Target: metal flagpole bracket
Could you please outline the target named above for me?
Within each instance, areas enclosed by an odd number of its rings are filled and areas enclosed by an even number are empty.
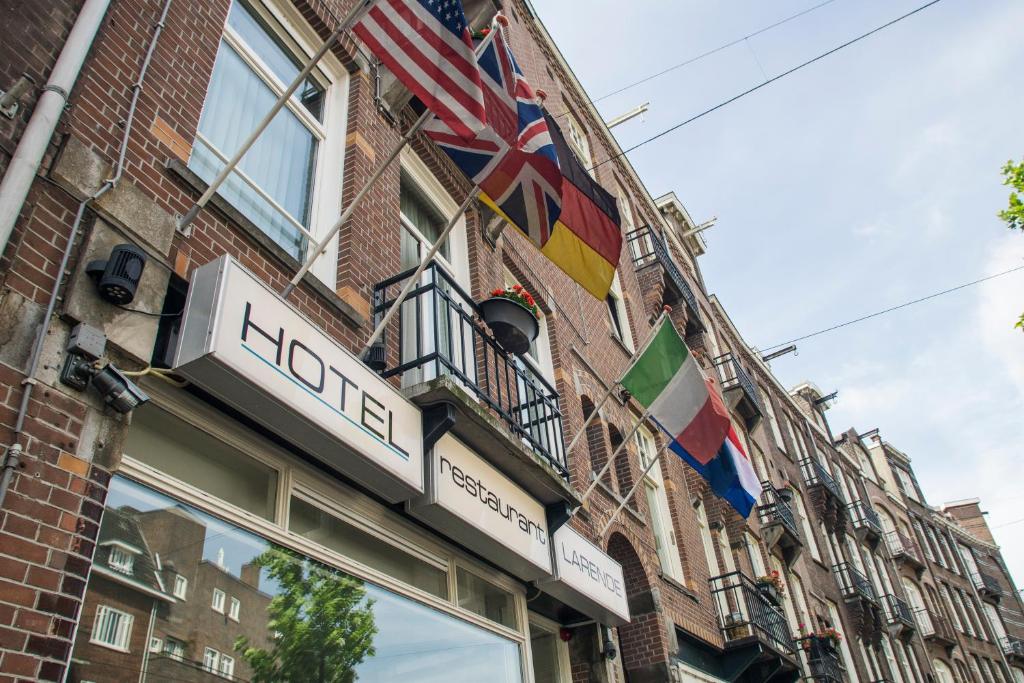
[[[659,460],[661,455],[667,447],[668,442],[661,447],[658,452],[651,460],[645,468],[632,488],[622,500],[616,509],[606,523],[597,538],[603,538],[615,520],[643,483],[645,477],[648,473]]]

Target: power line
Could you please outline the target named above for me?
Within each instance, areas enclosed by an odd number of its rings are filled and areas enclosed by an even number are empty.
[[[992,527],[993,530],[1013,525],[1024,522],[1024,517],[1019,519],[1015,520],[1005,523],[997,525]]]
[[[603,165],[667,135],[772,83],[779,80],[858,42],[916,14],[942,1],[932,0],[931,1],[911,11],[854,38],[767,80],[659,133],[615,154],[591,167],[591,171]]]
[[[937,292],[851,320],[823,329],[774,345],[759,349],[762,353],[848,326],[860,322],[870,319],[935,298],[1018,271],[1024,270],[1024,265],[1016,267],[947,289]]]
[[[594,103],[598,102],[660,77],[720,52],[805,15],[836,1],[834,0],[825,0],[825,1],[755,31],[742,37],[712,49],[636,81],[593,99]]]

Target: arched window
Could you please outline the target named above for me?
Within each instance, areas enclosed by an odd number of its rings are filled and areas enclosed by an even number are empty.
[[[941,659],[933,659],[932,661],[933,669],[936,675],[938,683],[956,683],[948,666]]]

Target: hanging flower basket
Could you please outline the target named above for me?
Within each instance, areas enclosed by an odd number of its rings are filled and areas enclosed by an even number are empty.
[[[784,584],[778,571],[774,570],[767,575],[758,577],[755,581],[758,590],[773,604],[777,606],[781,605],[782,598],[784,594],[785,588]]]
[[[523,355],[529,350],[530,345],[539,333],[539,321],[540,312],[533,298],[522,286],[517,284],[507,289],[496,289],[491,292],[491,297],[479,304],[481,315],[494,334],[494,338],[503,349],[515,355]]]

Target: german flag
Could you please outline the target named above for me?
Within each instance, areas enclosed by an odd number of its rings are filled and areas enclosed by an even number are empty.
[[[556,151],[562,177],[561,191],[562,201],[561,212],[549,238],[542,247],[542,253],[596,298],[603,301],[608,295],[620,257],[622,246],[621,221],[615,199],[592,178],[569,147],[561,131],[551,116],[545,113],[545,118]]]

